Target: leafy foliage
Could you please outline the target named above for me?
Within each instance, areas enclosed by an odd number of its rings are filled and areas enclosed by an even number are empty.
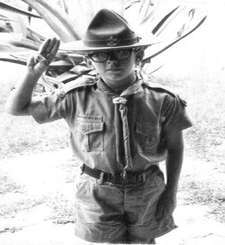
[[[145,51],[145,56],[142,63],[142,67],[154,57],[158,55],[187,36],[195,30],[204,22],[206,17],[195,8],[188,6],[171,6],[164,9],[162,1],[144,0],[117,0],[113,1],[93,0],[72,0],[66,0],[58,1],[57,5],[55,1],[39,0],[18,0],[10,4],[0,0],[0,9],[12,13],[9,19],[3,12],[0,19],[4,24],[0,30],[0,60],[14,63],[22,65],[26,65],[26,61],[33,51],[37,51],[42,42],[49,36],[48,32],[44,35],[40,34],[39,31],[34,29],[34,19],[41,21],[48,25],[52,30],[54,34],[58,36],[64,43],[81,39],[89,21],[96,12],[102,8],[111,8],[117,11],[128,20],[134,28],[139,30],[141,36],[152,37],[154,41],[153,45]],[[91,72],[95,75],[92,70],[87,66],[83,57],[67,50],[60,49],[48,70],[39,83],[44,84],[44,90],[47,84],[52,84],[52,88],[60,86],[60,84],[69,82],[84,74]],[[156,69],[153,65],[153,70],[147,71],[150,73],[160,68],[162,63]],[[18,18],[18,16],[23,16],[23,18]]]

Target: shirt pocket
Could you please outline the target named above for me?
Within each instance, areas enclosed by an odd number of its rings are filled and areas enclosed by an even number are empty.
[[[145,123],[137,122],[135,128],[136,139],[137,145],[137,150],[140,152],[151,153],[155,151],[156,151],[158,143],[159,143],[159,129],[157,125],[152,125],[148,123]]]
[[[100,152],[104,150],[104,136],[103,132],[104,128],[104,123],[100,117],[82,116],[77,116],[75,120],[74,130],[75,134],[75,138],[78,143],[79,145],[80,143],[81,150],[87,152],[91,152],[95,151]]]

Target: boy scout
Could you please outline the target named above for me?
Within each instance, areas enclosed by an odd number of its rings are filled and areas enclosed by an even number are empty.
[[[71,43],[70,47],[74,52],[83,53],[92,63],[98,74],[95,78],[84,76],[69,90],[56,93],[37,99],[32,97],[33,88],[54,57],[59,47],[59,41],[55,38],[47,40],[40,49],[37,57],[32,57],[28,63],[25,76],[8,99],[7,108],[9,112],[15,115],[32,115],[37,122],[42,123],[64,118],[69,126],[72,149],[79,160],[81,165],[81,174],[75,184],[76,210],[76,218],[75,231],[76,235],[85,240],[93,242],[126,243],[154,243],[154,239],[172,230],[175,226],[172,215],[176,205],[176,196],[179,177],[182,163],[183,147],[182,130],[192,126],[185,112],[185,104],[174,94],[161,88],[154,88],[137,73],[135,67],[143,57],[144,49],[151,45],[151,41],[146,42],[134,33],[123,18],[114,12],[103,9],[97,13],[89,25],[82,41]],[[159,162],[166,159],[166,184],[163,175],[158,166]]]

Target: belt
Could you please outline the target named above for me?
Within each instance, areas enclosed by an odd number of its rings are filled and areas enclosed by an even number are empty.
[[[117,173],[114,175],[110,173],[105,172],[98,169],[93,169],[84,164],[81,167],[81,174],[85,173],[86,174],[97,179],[98,183],[101,184],[105,182],[109,182],[113,184],[124,185],[135,184],[144,183],[146,179],[146,175],[150,173],[148,172],[152,172],[155,171],[159,169],[157,165],[153,165],[143,172],[126,172],[125,174],[123,173]]]

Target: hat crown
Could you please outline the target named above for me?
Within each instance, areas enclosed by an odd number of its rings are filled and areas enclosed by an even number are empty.
[[[101,9],[95,16],[89,25],[86,32],[85,36],[83,40],[85,44],[90,47],[100,47],[105,46],[107,47],[124,46],[132,44],[137,43],[139,40],[138,36],[132,31],[128,24],[126,20],[118,14],[112,11],[105,9]]]

